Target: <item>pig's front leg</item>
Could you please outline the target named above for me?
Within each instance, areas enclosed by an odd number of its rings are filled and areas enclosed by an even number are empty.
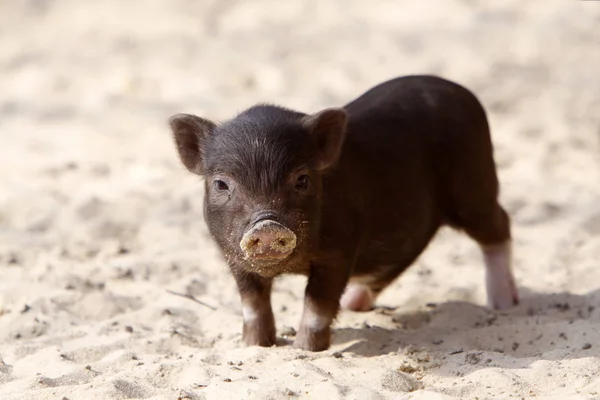
[[[338,269],[332,266],[314,265],[312,266],[305,293],[304,308],[299,330],[294,343],[294,347],[311,351],[319,351],[326,350],[330,345],[330,326],[339,309],[340,298],[346,285],[348,278],[348,272],[343,268]]]
[[[234,272],[234,276],[237,283],[241,299],[243,319],[243,341],[248,346],[259,346],[268,347],[275,344],[276,336],[274,317],[271,305],[271,295],[272,279],[264,278],[252,273]]]

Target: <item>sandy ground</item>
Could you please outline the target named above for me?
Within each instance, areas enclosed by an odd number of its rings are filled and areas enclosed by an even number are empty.
[[[0,5],[0,399],[247,399],[520,398],[591,398],[600,396],[600,7],[599,1],[344,1],[133,1],[3,0]],[[240,343],[242,319],[235,284],[209,238],[202,217],[202,181],[186,172],[177,159],[165,121],[174,112],[192,112],[221,121],[255,102],[274,102],[308,112],[344,103],[378,82],[410,73],[434,73],[460,82],[476,92],[489,112],[502,188],[502,202],[512,215],[515,244],[515,269],[523,304],[507,313],[486,311],[481,255],[475,243],[458,233],[443,229],[417,263],[379,298],[380,308],[368,313],[342,313],[336,323],[332,349],[322,353],[308,353],[290,348],[300,316],[305,278],[289,277],[280,280],[273,295],[280,345],[275,348],[244,348]],[[189,294],[210,307],[172,293]]]

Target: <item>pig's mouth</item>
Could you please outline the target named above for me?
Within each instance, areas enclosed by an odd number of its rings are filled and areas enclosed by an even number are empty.
[[[261,264],[275,264],[284,260],[296,249],[297,239],[295,233],[280,223],[272,219],[262,219],[254,224],[250,229],[245,232],[240,242],[240,247],[244,254],[244,258],[252,263],[257,262]]]

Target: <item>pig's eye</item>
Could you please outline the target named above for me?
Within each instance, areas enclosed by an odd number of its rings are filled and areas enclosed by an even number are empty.
[[[297,178],[296,184],[295,186],[296,190],[301,190],[301,191],[309,189],[310,179],[308,175],[302,175]]]
[[[220,180],[215,180],[214,182],[214,186],[216,190],[221,192],[229,190],[229,188],[227,184],[224,181]]]

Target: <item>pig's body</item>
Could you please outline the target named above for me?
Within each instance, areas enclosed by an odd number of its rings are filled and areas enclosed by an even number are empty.
[[[351,280],[368,283],[375,290],[382,289],[418,257],[441,225],[445,223],[464,229],[481,243],[492,244],[504,241],[510,236],[508,219],[497,202],[498,186],[488,125],[483,108],[472,94],[460,86],[439,78],[416,76],[396,79],[377,86],[344,107],[349,116],[346,137],[338,166],[323,177],[322,247],[329,250],[347,246],[349,254],[356,248],[356,259]]]
[[[485,112],[475,97],[463,87],[437,77],[411,76],[392,80],[375,87],[341,109],[331,109],[312,116],[273,106],[255,106],[219,128],[208,121],[187,115],[174,116],[172,124],[182,160],[190,170],[207,176],[206,216],[209,228],[226,257],[240,289],[244,313],[244,338],[247,344],[269,345],[274,343],[275,331],[270,296],[272,278],[282,273],[300,273],[308,275],[304,313],[296,341],[297,347],[321,351],[329,346],[330,325],[340,306],[358,311],[370,309],[377,295],[420,255],[441,225],[448,224],[465,231],[482,246],[485,261],[489,305],[493,308],[508,308],[519,301],[510,266],[510,230],[508,217],[497,201],[498,184]],[[209,178],[215,179],[212,187]]]

